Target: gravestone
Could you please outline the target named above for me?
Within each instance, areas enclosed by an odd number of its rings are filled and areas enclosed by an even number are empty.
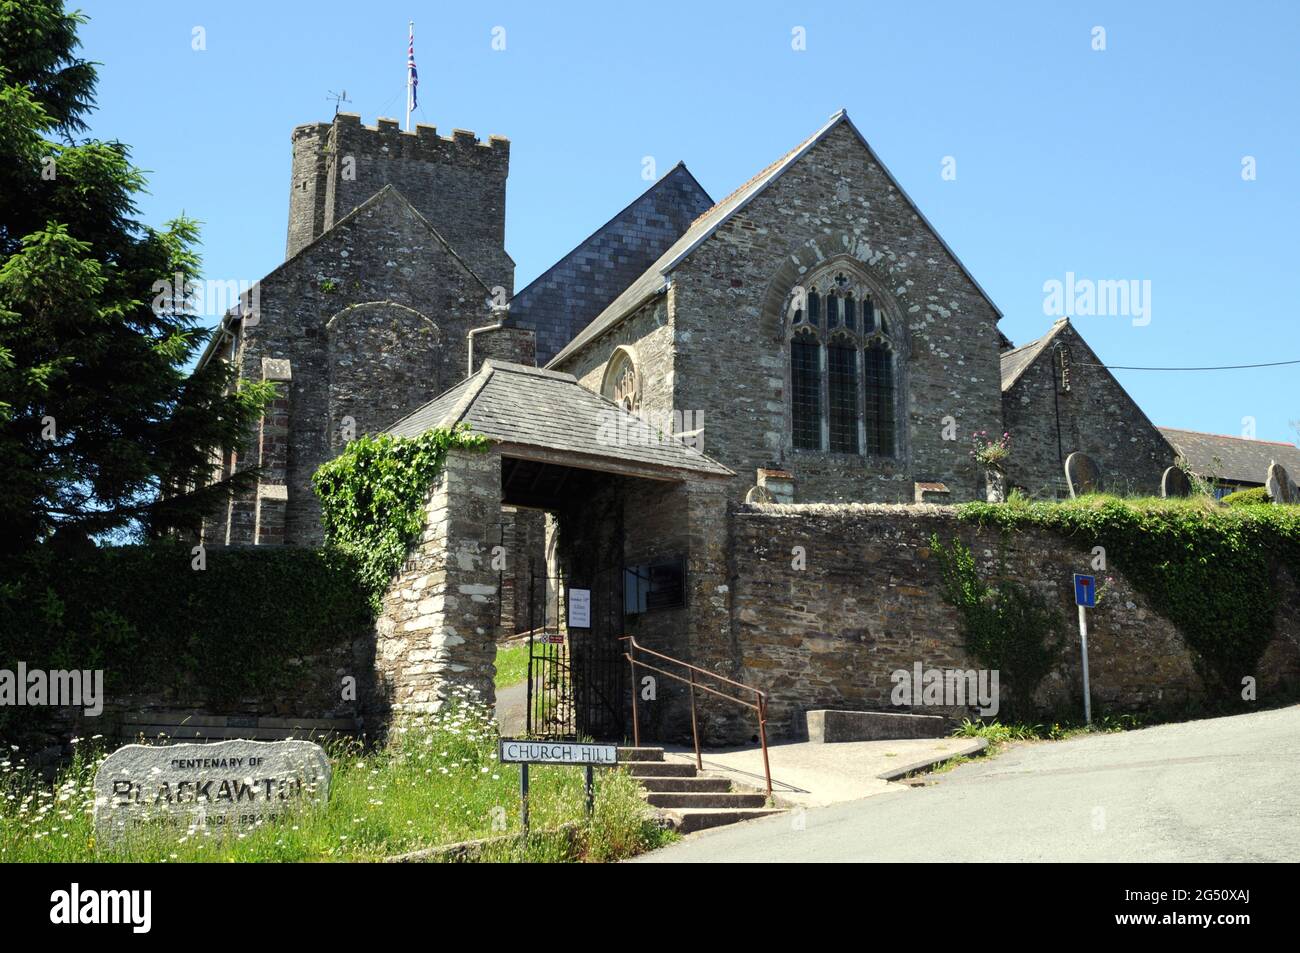
[[[275,820],[310,803],[327,801],[331,774],[329,759],[319,744],[298,740],[268,742],[232,740],[209,744],[180,744],[164,746],[128,745],[115,751],[100,765],[94,780],[94,823],[98,843],[111,843],[126,832],[145,826],[158,826],[182,834],[191,828],[233,833]]]
[[[1178,467],[1169,467],[1164,471],[1161,482],[1161,496],[1165,498],[1190,496],[1192,492],[1192,485],[1186,473]]]
[[[1104,482],[1100,466],[1087,454],[1077,451],[1070,454],[1065,460],[1065,472],[1071,496],[1076,497],[1089,493],[1098,493],[1104,491]]]
[[[1294,501],[1293,485],[1285,468],[1273,460],[1268,469],[1265,483],[1269,497],[1273,502],[1287,504]]]

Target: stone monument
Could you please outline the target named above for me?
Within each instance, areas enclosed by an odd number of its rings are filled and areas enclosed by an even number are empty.
[[[301,739],[271,742],[232,740],[208,744],[181,744],[161,746],[128,745],[115,751],[100,765],[94,780],[94,822],[98,843],[111,843],[131,830],[153,825],[183,833],[187,830],[207,828],[219,833],[240,831],[276,820],[311,803],[325,803],[332,773],[327,755],[319,745]]]
[[[1104,492],[1104,482],[1101,470],[1096,461],[1085,453],[1076,451],[1070,454],[1065,460],[1065,472],[1071,496],[1076,497],[1090,493]]]
[[[1186,473],[1181,469],[1175,466],[1171,466],[1164,471],[1161,481],[1161,494],[1162,498],[1187,497],[1192,494],[1192,484]]]

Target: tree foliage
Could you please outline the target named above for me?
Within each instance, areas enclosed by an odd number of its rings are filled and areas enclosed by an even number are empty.
[[[191,493],[180,492],[206,484],[211,471],[210,448],[239,444],[272,392],[265,382],[239,386],[219,362],[188,372],[208,335],[179,294],[155,309],[155,282],[191,281],[199,272],[196,223],[181,216],[157,230],[138,221],[136,201],[146,184],[122,143],[75,139],[95,101],[95,66],[76,55],[81,14],[64,12],[61,0],[0,0],[0,455],[7,472],[0,493],[0,545],[11,552],[25,549],[62,529],[75,538],[129,528],[153,536],[177,527],[191,527],[227,493],[250,479],[247,475]]]

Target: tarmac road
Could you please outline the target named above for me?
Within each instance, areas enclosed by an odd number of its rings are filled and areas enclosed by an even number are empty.
[[[1016,745],[991,758],[933,776],[931,785],[749,822],[692,835],[667,848],[636,858],[637,862],[1062,861],[1152,861],[1175,862],[1284,861],[1300,860],[1300,705],[1282,709],[1070,740]]]

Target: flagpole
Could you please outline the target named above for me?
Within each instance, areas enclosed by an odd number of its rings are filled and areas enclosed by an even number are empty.
[[[411,85],[411,71],[408,58],[408,63],[406,71],[407,86],[406,95],[406,112],[405,131],[410,132],[410,121],[412,104]],[[409,43],[413,45],[413,31],[414,25],[413,20],[409,22]]]

